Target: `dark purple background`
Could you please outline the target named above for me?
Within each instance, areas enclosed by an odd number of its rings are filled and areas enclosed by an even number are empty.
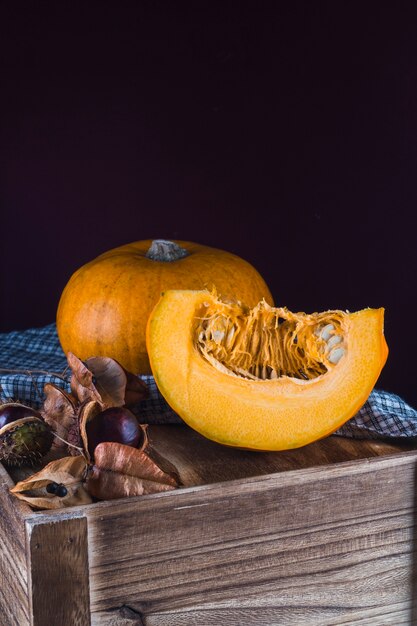
[[[417,205],[417,89],[416,16],[411,3],[322,2],[153,2],[11,2],[1,10],[1,235],[1,284],[0,331],[40,326],[54,321],[59,295],[74,270],[103,251],[129,241],[153,237],[188,239],[233,251],[254,264],[267,280],[278,304],[297,310],[356,309],[369,306],[386,308],[386,334],[391,352],[378,386],[394,392],[417,406],[415,375],[416,258],[413,220]]]

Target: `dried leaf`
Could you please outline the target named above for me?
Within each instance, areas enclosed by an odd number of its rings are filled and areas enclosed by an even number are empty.
[[[71,386],[72,391],[79,401],[94,400],[101,402],[104,408],[115,406],[131,406],[145,399],[149,394],[149,390],[145,382],[135,375],[128,371],[117,361],[109,357],[90,357],[84,363],[72,353],[68,351],[67,360],[72,371]]]
[[[109,470],[118,474],[128,475],[162,484],[169,485],[175,488],[179,486],[180,482],[178,474],[175,468],[170,464],[171,471],[168,473],[162,470],[158,465],[145,451],[118,443],[112,442],[104,442],[97,445],[94,452],[94,458],[96,467],[104,470]]]
[[[65,508],[71,506],[83,505],[92,503],[93,501],[89,493],[82,487],[73,491],[71,497],[63,499],[47,494],[47,496],[30,496],[20,493],[14,494],[16,498],[29,504],[33,509],[44,510],[48,509],[53,510]]]
[[[128,371],[119,363],[115,360],[109,357],[91,357],[86,360],[85,364],[92,373],[95,380],[95,387],[101,396],[103,403],[107,406],[127,406],[135,404],[143,400],[150,394],[147,385],[137,376]]]
[[[54,460],[49,463],[43,468],[26,479],[17,483],[11,490],[14,493],[20,492],[45,486],[51,482],[55,482],[65,484],[65,486],[78,482],[83,479],[87,468],[87,463],[84,457],[79,456],[75,457],[66,457]]]
[[[72,429],[77,422],[77,403],[75,398],[64,390],[53,383],[48,383],[44,385],[45,399],[41,412],[43,418],[57,436],[54,439],[52,447],[56,449],[65,449],[69,431]],[[61,441],[58,437],[65,440]]]
[[[165,457],[158,452],[150,445],[144,449],[144,452],[149,459],[166,475],[170,476],[176,482],[178,486],[182,484],[178,471],[174,464]]]
[[[146,424],[139,424],[140,427],[142,431],[143,438],[140,447],[138,444],[138,449],[141,451],[145,450],[149,445],[148,426],[150,425]]]
[[[151,481],[127,474],[118,473],[93,466],[89,471],[87,481],[87,489],[92,496],[100,500],[105,500],[144,495],[174,490],[174,486]]]
[[[103,403],[100,393],[97,390],[93,381],[93,374],[84,364],[81,360],[72,353],[68,351],[67,356],[68,364],[72,371],[72,374],[70,382],[71,390],[80,403],[82,403],[87,400],[94,400]]]
[[[113,359],[108,357],[91,357],[85,361],[86,366],[92,373],[95,378],[95,386],[102,399],[103,403],[107,406],[123,406],[125,403],[125,393],[127,381],[127,377],[125,372],[121,365]]]
[[[127,377],[127,381],[125,395],[125,405],[129,407],[129,406],[133,406],[149,397],[149,389],[145,382],[137,376],[126,370],[124,370]]]
[[[83,504],[87,504],[92,502],[91,496],[86,490],[84,485],[87,469],[87,464],[86,459],[82,456],[75,457],[66,457],[52,461],[38,472],[19,482],[13,487],[9,491],[17,497],[17,498],[26,502],[33,508],[44,509],[56,509]],[[62,497],[52,494],[47,493],[46,486],[53,482],[66,486],[67,491],[66,495]]]
[[[90,463],[90,459],[91,461],[89,450],[87,434],[86,429],[86,425],[89,420],[94,418],[96,415],[102,411],[102,405],[98,402],[92,400],[84,403],[80,409],[79,414],[79,430],[85,456]]]

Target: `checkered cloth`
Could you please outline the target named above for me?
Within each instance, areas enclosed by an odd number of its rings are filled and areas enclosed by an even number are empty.
[[[0,398],[2,402],[9,400],[20,401],[36,408],[41,406],[44,399],[43,388],[46,382],[51,382],[69,391],[69,382],[71,375],[66,358],[60,346],[55,324],[51,324],[44,327],[0,334]],[[334,434],[356,438],[394,438],[417,437],[417,411],[402,400],[398,395],[375,389],[358,413]],[[139,403],[133,410],[142,423],[160,424],[181,423],[181,419],[170,407],[161,395],[152,376],[142,374],[141,379],[147,384],[149,391],[149,398]]]

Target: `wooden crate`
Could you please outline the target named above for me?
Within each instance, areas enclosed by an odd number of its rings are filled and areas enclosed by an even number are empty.
[[[14,478],[1,467],[0,484],[1,625],[72,626],[98,625],[189,626],[386,625],[417,624],[417,603],[414,582],[417,568],[415,559],[416,523],[415,482],[417,451],[413,446],[330,437],[298,450],[279,453],[260,453],[231,449],[209,442],[185,426],[152,426],[149,433],[156,448],[177,465],[185,486],[173,492],[100,503],[58,511],[35,512],[8,493]]]

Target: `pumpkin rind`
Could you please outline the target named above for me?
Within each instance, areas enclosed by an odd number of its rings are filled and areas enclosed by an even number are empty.
[[[276,379],[254,380],[235,375],[222,365],[217,367],[206,358],[198,348],[196,321],[209,306],[216,309],[216,296],[204,291],[174,291],[165,292],[149,318],[147,330],[147,345],[153,374],[160,391],[170,405],[187,424],[208,438],[226,445],[259,450],[280,450],[300,447],[330,434],[352,417],[366,401],[378,378],[387,357],[388,350],[383,333],[384,309],[366,309],[354,313],[328,312],[343,315],[343,328],[346,353],[335,365],[325,358],[329,370],[308,380],[284,375]]]
[[[169,262],[157,261],[147,258],[146,254],[153,240],[141,240],[110,250],[83,266],[74,273],[64,289],[59,302],[57,314],[57,330],[61,345],[65,353],[72,352],[82,360],[93,356],[106,356],[115,359],[129,371],[144,374],[151,373],[146,347],[146,325],[148,317],[163,291],[170,289],[216,289],[223,297],[240,299],[254,305],[263,297],[272,304],[272,296],[264,280],[254,267],[243,259],[229,252],[190,242],[180,241],[174,242],[188,251],[188,256]]]

